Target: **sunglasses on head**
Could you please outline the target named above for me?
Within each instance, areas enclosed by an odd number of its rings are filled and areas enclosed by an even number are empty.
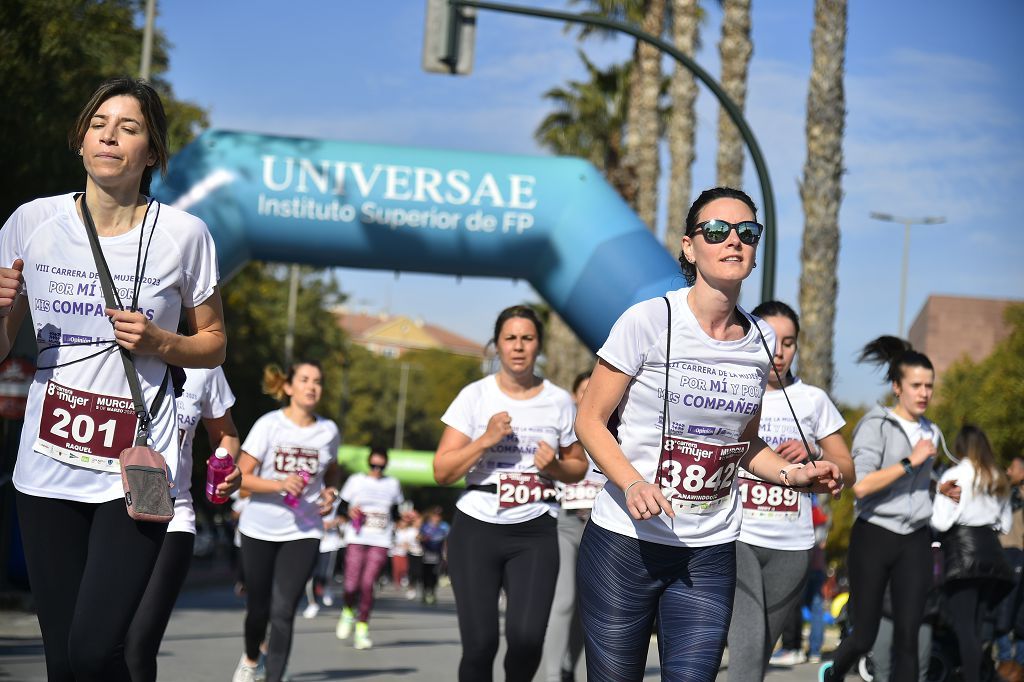
[[[757,243],[764,229],[762,225],[754,221],[742,221],[738,223],[732,223],[719,219],[713,219],[696,224],[693,234],[702,233],[707,243],[716,244],[724,242],[731,230],[735,229],[738,237],[743,244],[752,245]]]

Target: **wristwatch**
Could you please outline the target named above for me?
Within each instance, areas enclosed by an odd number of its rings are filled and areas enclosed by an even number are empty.
[[[913,465],[909,457],[904,457],[900,462],[904,470],[908,474],[912,474],[914,469]]]

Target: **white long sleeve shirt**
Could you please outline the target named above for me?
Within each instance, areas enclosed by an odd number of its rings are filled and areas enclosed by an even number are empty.
[[[965,459],[946,471],[941,478],[941,482],[956,481],[962,492],[958,503],[942,494],[937,494],[934,501],[931,522],[932,527],[941,532],[949,530],[953,525],[980,527],[988,526],[1002,533],[1008,533],[1012,525],[1012,511],[1009,496],[998,498],[975,489],[975,469],[969,460]]]

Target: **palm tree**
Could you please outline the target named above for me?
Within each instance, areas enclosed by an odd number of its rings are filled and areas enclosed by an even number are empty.
[[[671,100],[671,107],[666,128],[670,158],[669,196],[665,247],[674,255],[679,251],[685,218],[689,206],[692,181],[692,169],[695,158],[695,104],[698,90],[694,74],[678,63],[671,77],[669,89]],[[692,57],[698,48],[699,27],[701,15],[697,0],[672,0],[672,39],[676,48]]]
[[[543,95],[555,105],[555,110],[542,121],[534,133],[538,142],[555,153],[585,158],[601,170],[615,189],[629,202],[635,197],[636,183],[633,168],[626,163],[624,142],[629,95],[630,64],[614,65],[605,70],[598,69],[581,51],[580,55],[589,76],[588,81],[570,81],[566,87],[555,87]],[[569,387],[577,374],[593,367],[593,356],[561,318],[552,312],[549,317],[545,353],[547,360],[545,369],[547,377],[558,386]]]
[[[751,0],[722,0],[723,14],[722,34],[719,46],[721,61],[721,86],[741,111],[744,107],[747,85],[748,68],[753,49],[750,37],[751,21],[750,14]],[[743,145],[739,131],[729,117],[724,108],[720,107],[718,123],[717,185],[741,188],[744,156]]]
[[[646,43],[638,40],[634,46],[628,104],[626,149],[629,165],[635,168],[636,188],[631,204],[647,227],[654,232],[657,216],[657,185],[660,169],[658,148],[661,134],[658,115],[662,79],[661,74],[661,51]],[[573,0],[574,3],[584,3],[590,6],[591,10],[613,19],[638,25],[646,32],[660,37],[665,29],[666,0]],[[588,28],[581,31],[581,37],[591,34],[595,29]],[[597,31],[603,35],[610,35],[606,32]]]
[[[808,96],[806,128],[807,154],[800,191],[805,217],[802,248],[799,298],[802,326],[800,371],[802,378],[808,383],[830,391],[833,377],[833,341],[839,245],[838,215],[842,196],[841,178],[843,169],[842,141],[845,122],[844,66],[847,12],[847,0],[815,0],[815,22],[812,35],[812,66]]]

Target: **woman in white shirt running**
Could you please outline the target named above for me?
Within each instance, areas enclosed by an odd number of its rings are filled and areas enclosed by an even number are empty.
[[[726,641],[736,579],[735,545],[741,521],[736,479],[739,465],[770,483],[817,492],[838,492],[841,478],[833,462],[792,463],[776,454],[757,434],[761,401],[770,368],[775,333],[737,307],[741,284],[753,269],[756,246],[762,232],[752,200],[738,189],[716,188],[701,193],[688,212],[679,261],[689,287],[634,305],[617,320],[602,348],[576,420],[576,430],[586,450],[609,480],[596,500],[580,548],[577,573],[589,679],[628,682],[643,679],[652,626],[656,618],[663,680],[697,682],[715,680]],[[619,420],[617,435],[607,427],[613,412]]]
[[[465,386],[441,418],[446,425],[434,458],[434,476],[439,484],[448,485],[466,476],[466,493],[459,499],[448,541],[449,573],[455,595],[462,649],[458,675],[459,682],[486,682],[492,679],[493,662],[498,648],[498,598],[503,588],[507,597],[505,632],[508,646],[504,664],[506,682],[529,682],[539,668],[545,631],[555,589],[559,563],[555,480],[570,483],[583,479],[587,464],[573,430],[574,405],[568,392],[535,375],[535,363],[542,347],[543,325],[533,308],[513,305],[500,313],[495,324],[493,340],[501,366],[497,373]]]
[[[985,625],[991,612],[1014,584],[1015,577],[999,542],[998,533],[1008,533],[1012,525],[1009,479],[996,460],[986,434],[976,426],[968,424],[963,426],[955,441],[954,451],[960,462],[943,473],[941,482],[953,481],[960,489],[959,502],[940,494],[933,502],[931,526],[941,533],[945,573],[943,587],[951,624],[958,641],[963,682],[978,682],[981,677]]]
[[[730,682],[762,682],[773,647],[781,634],[786,617],[803,595],[815,538],[811,514],[811,496],[761,480],[743,470],[739,475],[739,490],[743,519],[737,546],[737,585],[728,639],[729,655],[728,675]],[[851,455],[839,431],[846,422],[824,391],[799,380],[791,372],[798,346],[799,318],[791,307],[779,301],[767,301],[757,306],[751,313],[770,325],[776,336],[773,363],[762,404],[759,436],[778,453],[791,462],[808,462],[823,458],[836,464],[847,483],[855,481]],[[810,453],[805,449],[804,438],[812,449]],[[789,406],[799,418],[799,428]]]
[[[29,308],[38,350],[38,367],[30,390],[13,479],[27,567],[38,614],[49,681],[129,680],[122,644],[146,588],[168,524],[133,520],[125,510],[119,454],[134,443],[138,424],[120,350],[131,351],[146,405],[150,408],[149,446],[163,455],[171,475],[173,498],[190,472],[181,470],[169,366],[214,368],[224,361],[226,343],[214,245],[206,225],[195,217],[146,196],[154,169],[168,167],[167,120],[161,100],[151,85],[130,77],[104,81],[80,112],[68,139],[73,152],[81,157],[86,175],[84,192],[38,199],[18,207],[0,232],[0,332],[0,358],[6,357]],[[120,309],[108,308],[96,277],[97,267],[87,227],[90,215],[120,299]],[[175,333],[183,307],[191,335]],[[32,154],[31,143],[21,153]]]
[[[339,430],[334,422],[315,413],[322,394],[322,369],[313,361],[293,362],[286,375],[274,366],[264,372],[263,391],[279,400],[287,400],[287,406],[258,418],[243,443],[239,464],[243,476],[242,489],[252,496],[240,515],[239,524],[247,601],[244,631],[244,651],[232,682],[255,682],[265,673],[260,667],[260,647],[270,622],[265,671],[266,682],[281,682],[290,652],[294,619],[303,588],[312,571],[324,530],[322,517],[332,511],[337,495]]]

